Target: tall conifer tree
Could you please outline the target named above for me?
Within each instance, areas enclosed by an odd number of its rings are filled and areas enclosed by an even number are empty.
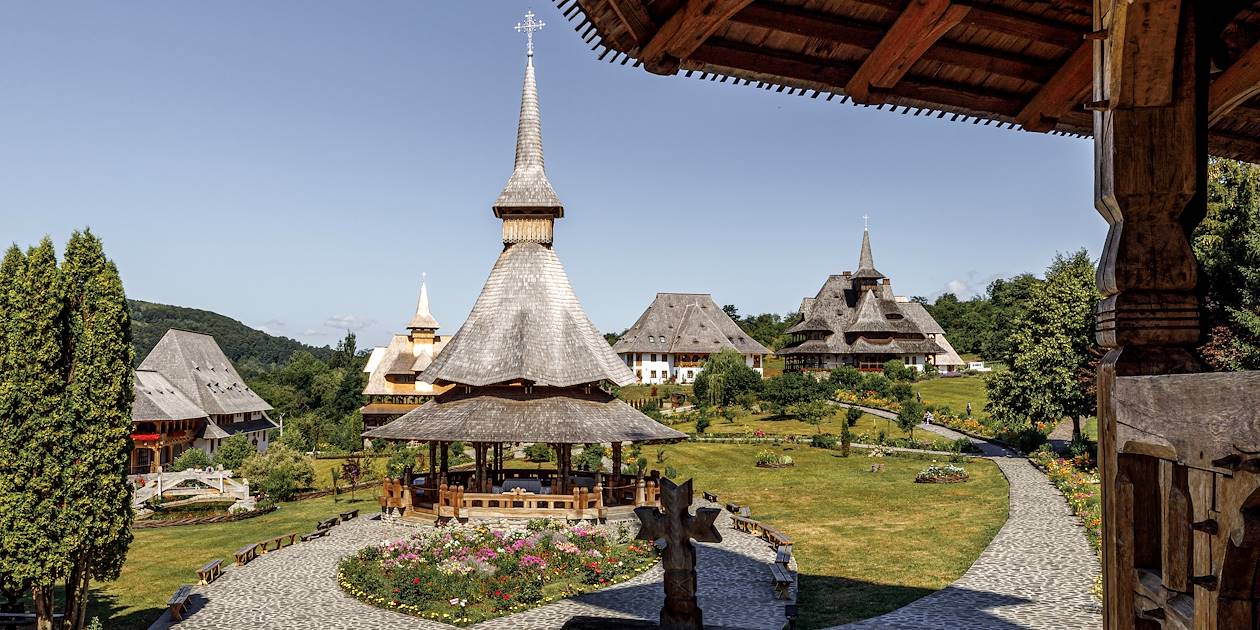
[[[88,231],[73,234],[67,244],[61,273],[68,312],[69,368],[65,402],[65,416],[74,436],[63,464],[67,467],[61,522],[64,550],[70,562],[65,591],[66,628],[76,629],[83,627],[89,580],[117,579],[132,536],[129,527],[132,519],[131,492],[126,477],[130,454],[131,407],[134,395],[132,366],[135,354],[131,344],[129,313],[120,277],[114,264],[106,259],[100,240]]]
[[[18,490],[11,462],[15,460],[19,447],[15,419],[16,399],[12,382],[17,375],[13,357],[9,350],[10,329],[15,323],[15,311],[12,304],[25,267],[25,257],[17,245],[11,245],[0,264],[0,509],[7,509],[17,499],[10,495]],[[29,579],[20,576],[16,563],[22,561],[15,546],[5,544],[0,539],[0,587],[7,601],[0,609],[6,612],[21,612],[20,599],[29,586]],[[0,528],[6,527],[5,519],[0,516]]]
[[[66,450],[72,439],[62,415],[68,363],[65,350],[66,309],[55,252],[51,240],[47,238],[27,253],[24,267],[7,289],[6,354],[0,398],[0,426],[4,426],[0,458],[0,523],[3,569],[8,581],[30,584],[40,630],[51,630],[55,583],[66,574],[69,567],[58,536]]]

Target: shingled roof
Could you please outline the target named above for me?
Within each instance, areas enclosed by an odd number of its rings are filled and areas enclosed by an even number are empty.
[[[207,413],[158,372],[146,369],[136,370],[134,382],[135,397],[132,409],[132,417],[135,422],[154,421],[168,421],[207,418]]]
[[[508,181],[493,206],[495,216],[500,217],[517,212],[534,213],[542,212],[559,218],[564,216],[564,208],[545,174],[541,132],[541,121],[532,52],[528,57],[523,87],[517,136],[514,169]]]
[[[440,326],[430,312],[429,299],[427,289],[427,282],[422,278],[421,288],[416,311],[411,321],[408,323],[407,328],[412,329],[438,329]]]
[[[658,293],[654,300],[634,324],[612,347],[615,352],[715,353],[730,347],[743,354],[770,354],[769,350],[748,335],[717,305],[710,294],[680,293]]]
[[[211,335],[177,329],[169,329],[137,369],[158,372],[191,401],[208,414],[232,414],[272,410],[271,406],[247,386]]]
[[[471,394],[457,388],[407,413],[386,425],[365,432],[364,437],[403,440],[421,440],[507,442],[584,443],[675,441],[685,439],[686,435],[657,422],[601,390],[539,388],[530,393],[521,387],[476,388]]]

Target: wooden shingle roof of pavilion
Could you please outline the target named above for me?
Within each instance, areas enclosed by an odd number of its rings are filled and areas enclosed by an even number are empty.
[[[921,115],[1082,137],[1093,134],[1091,93],[1093,46],[1103,43],[1092,38],[1091,0],[682,0],[554,0],[601,60],[638,65],[658,74],[681,73],[715,81],[741,83],[763,89]],[[1253,1],[1221,0],[1230,10],[1212,61],[1221,72],[1213,79],[1209,103],[1211,121],[1210,150],[1215,155],[1260,162],[1260,67],[1260,10]]]

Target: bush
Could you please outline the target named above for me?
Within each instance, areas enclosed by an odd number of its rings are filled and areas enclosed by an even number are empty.
[[[873,392],[878,397],[885,398],[889,398],[892,385],[892,382],[882,374],[876,373],[867,373],[863,377],[860,387],[861,391],[866,392]]]
[[[239,472],[241,476],[249,478],[270,497],[277,500],[289,500],[298,490],[311,487],[314,475],[314,470],[310,459],[294,450],[283,445],[275,445],[265,453],[256,453],[245,461],[241,466]]]
[[[555,460],[555,454],[553,448],[549,445],[545,443],[533,443],[525,448],[524,452],[526,460],[532,462],[546,462]]]
[[[894,359],[886,362],[883,368],[883,373],[885,377],[894,382],[915,382],[917,375],[917,370],[909,366],[905,365],[903,361]]]
[[[834,386],[826,382],[819,381],[811,376],[798,372],[787,372],[780,376],[766,379],[763,385],[761,399],[774,407],[776,411],[781,413],[790,405],[831,398],[834,392]]]
[[[891,385],[889,389],[889,393],[892,398],[898,402],[908,400],[914,397],[914,393],[910,384],[905,382],[896,382]]]
[[[246,435],[242,433],[238,433],[231,436],[222,443],[214,457],[214,463],[228,470],[238,471],[247,458],[257,454],[257,450]]]
[[[664,476],[672,480],[674,479],[678,479],[679,473],[677,469],[672,465],[665,465]]]
[[[576,470],[589,472],[593,472],[602,470],[602,460],[606,453],[606,448],[599,444],[586,444],[581,452],[574,458],[573,463]]]
[[[394,478],[402,477],[406,469],[410,468],[414,471],[419,466],[422,455],[421,449],[414,447],[406,447],[404,446],[397,449],[390,457],[387,463],[387,473],[389,477]]]
[[[210,458],[205,452],[198,448],[190,448],[178,456],[170,466],[171,471],[178,472],[193,469],[203,469],[210,465]]]
[[[700,372],[696,376],[692,391],[700,404],[709,404],[721,406],[730,406],[743,394],[760,392],[762,385],[762,377],[752,368],[746,365],[745,357],[737,351],[727,348],[716,354],[709,356]]]
[[[851,435],[850,426],[847,422],[842,424],[841,431],[841,456],[846,457],[850,456],[851,440]]]
[[[901,407],[896,420],[898,427],[907,432],[913,439],[913,430],[922,422],[925,411],[923,405],[914,400],[902,401]]]
[[[708,427],[710,426],[711,422],[710,418],[706,415],[701,415],[696,421],[696,426],[695,424],[697,434],[703,434]]]
[[[756,464],[762,466],[783,466],[792,465],[793,461],[790,456],[769,450],[761,450],[756,457]]]
[[[856,425],[864,413],[861,409],[853,407],[849,407],[846,412],[846,416],[847,426],[851,427]]]
[[[834,436],[829,434],[817,434],[811,437],[810,445],[817,448],[831,449],[835,447],[838,439]]]
[[[862,373],[855,367],[846,365],[833,369],[829,376],[828,380],[832,385],[843,389],[852,391],[856,389],[862,380]]]

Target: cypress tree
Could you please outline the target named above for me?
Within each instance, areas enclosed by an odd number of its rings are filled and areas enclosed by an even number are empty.
[[[65,450],[72,441],[62,415],[68,363],[65,350],[66,310],[55,252],[50,239],[46,238],[36,247],[29,249],[19,273],[7,287],[6,353],[0,397],[0,426],[4,427],[0,457],[0,528],[6,534],[0,538],[0,559],[6,564],[0,571],[10,583],[30,584],[40,630],[52,629],[54,585],[70,569],[57,534],[63,495]],[[6,270],[20,266],[6,258]]]
[[[71,452],[61,461],[66,468],[61,529],[64,550],[71,564],[65,587],[66,628],[77,629],[83,627],[89,581],[117,579],[132,537],[129,527],[132,519],[130,487],[126,480],[131,448],[131,407],[134,395],[132,366],[135,355],[131,342],[129,310],[116,266],[105,257],[100,240],[88,231],[73,234],[67,244],[62,269],[65,298],[68,309],[68,341],[70,365],[65,400],[65,418],[74,437],[67,446]]]
[[[16,439],[13,389],[11,382],[17,374],[10,366],[13,359],[9,351],[9,328],[13,324],[14,308],[10,305],[14,301],[15,291],[25,269],[25,257],[17,245],[11,245],[0,264],[0,507],[7,508],[15,500],[10,495],[16,491],[10,462],[14,461],[19,447]],[[0,587],[7,601],[0,609],[5,612],[22,612],[20,599],[29,586],[29,580],[18,577],[19,572],[15,564],[21,557],[13,555],[14,549],[0,540]],[[4,527],[4,519],[0,517],[0,527]]]

